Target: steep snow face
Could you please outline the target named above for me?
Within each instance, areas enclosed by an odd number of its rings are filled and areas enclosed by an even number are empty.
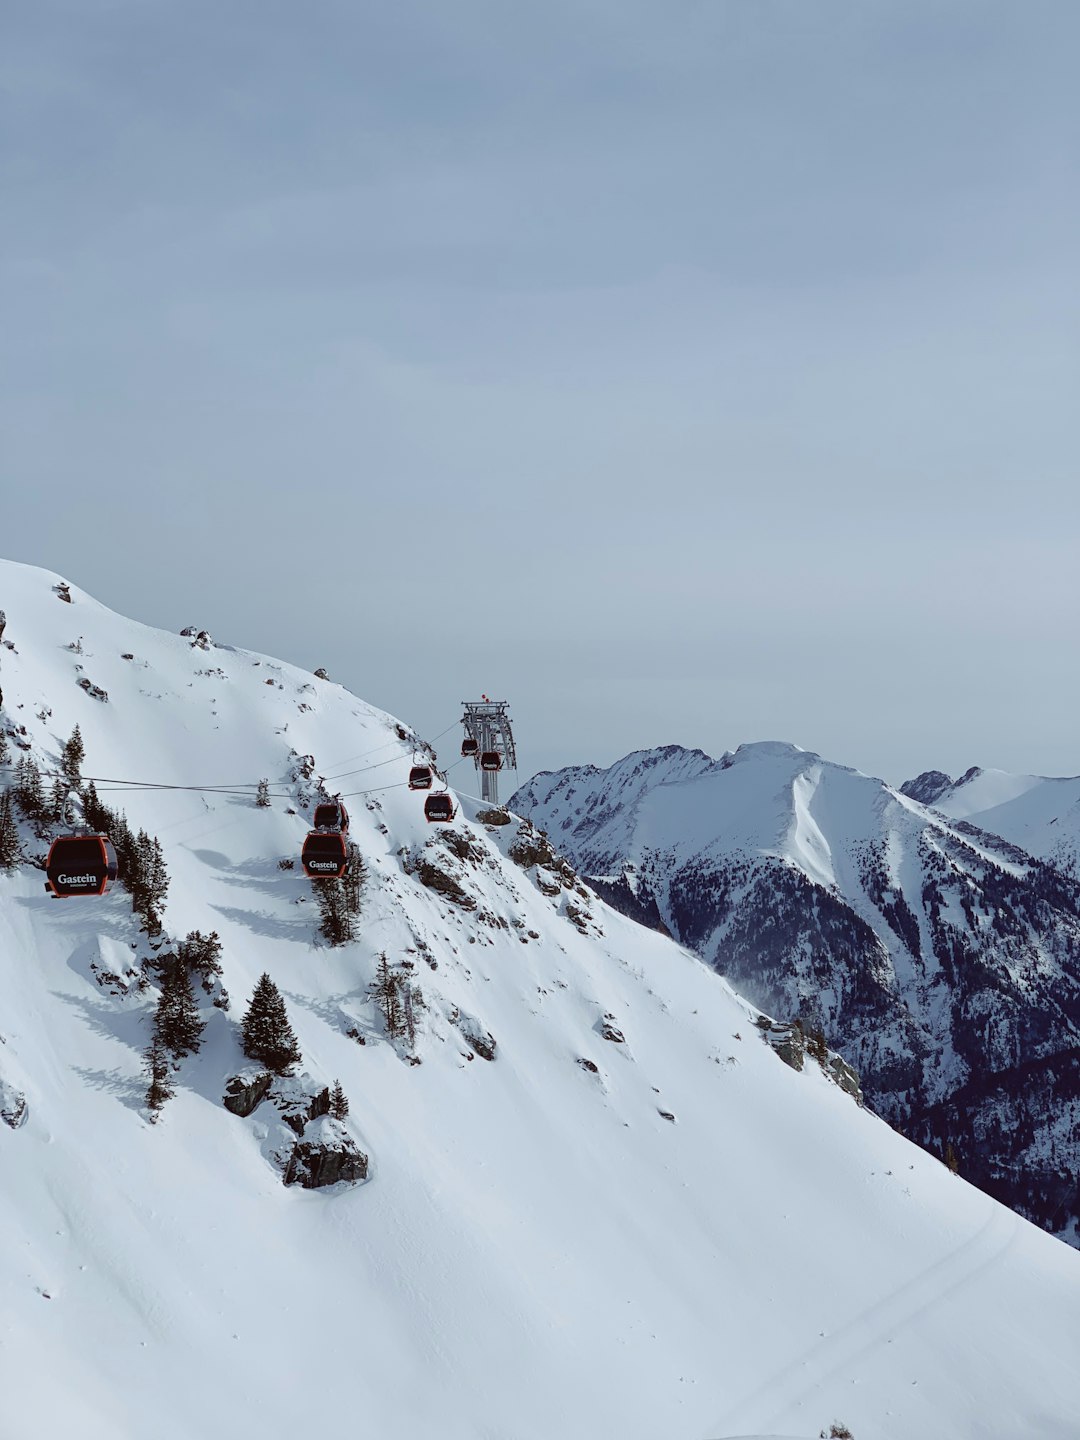
[[[22,824],[23,863],[0,877],[0,1360],[4,1440],[279,1436],[358,1423],[371,1434],[526,1440],[816,1434],[835,1419],[878,1437],[1073,1437],[1080,1422],[1072,1355],[1080,1317],[1080,1258],[949,1173],[850,1100],[813,1065],[795,1074],[756,1038],[753,1010],[684,949],[601,906],[528,826],[464,800],[452,827],[428,826],[404,779],[419,741],[404,726],[333,685],[260,655],[147,629],[114,615],[43,572],[2,564],[4,725],[15,751],[50,769],[77,722],[101,796],[161,840],[170,877],[163,945],[195,928],[220,932],[228,1012],[202,996],[206,1031],[155,1126],[147,1123],[141,1067],[161,962],[121,888],[102,900],[51,901],[32,862],[45,842]],[[367,1182],[311,1191],[285,1187],[275,1157],[296,1139],[268,1100],[245,1119],[222,1106],[226,1083],[244,1069],[236,1022],[262,971],[280,987],[304,1055],[292,1088],[298,1104],[337,1076],[352,1103],[347,1119],[310,1121],[311,1141],[346,1135],[371,1158]],[[365,875],[357,940],[333,949],[319,941],[312,886],[278,864],[297,855],[320,778],[346,798]],[[415,984],[416,1037],[391,1039],[368,991],[382,954]],[[109,790],[119,781],[200,788]],[[273,803],[258,809],[253,786],[266,776]]]
[[[623,804],[625,762],[580,779],[568,805],[561,776],[537,776],[510,803],[547,830],[587,875],[602,865],[602,893],[627,914],[663,927],[698,953],[769,1013],[806,1018],[859,1067],[868,1097],[887,1118],[921,1143],[955,1146],[966,1175],[1058,1233],[1073,1237],[1080,1210],[1080,1070],[1075,1057],[1080,1008],[1080,891],[1076,881],[984,828],[992,810],[953,820],[879,781],[789,745],[747,745],[712,765],[695,756],[695,773],[677,779],[678,761],[666,750],[662,766],[635,755],[634,773],[658,780]],[[1045,786],[1003,785],[974,770],[947,793],[1017,805],[1046,794]]]

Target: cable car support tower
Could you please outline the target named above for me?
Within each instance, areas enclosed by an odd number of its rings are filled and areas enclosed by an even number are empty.
[[[463,702],[464,710],[462,721],[465,732],[463,755],[471,754],[480,776],[482,800],[493,805],[498,805],[498,779],[501,768],[516,769],[516,751],[507,701],[492,701],[485,696],[478,702]]]

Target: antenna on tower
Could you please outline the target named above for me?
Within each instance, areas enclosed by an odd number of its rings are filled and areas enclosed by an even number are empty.
[[[498,805],[498,774],[504,767],[516,770],[516,751],[507,701],[494,701],[484,695],[479,702],[463,702],[464,712],[461,720],[466,733],[462,745],[462,756],[473,758],[481,779],[481,794],[484,802]]]

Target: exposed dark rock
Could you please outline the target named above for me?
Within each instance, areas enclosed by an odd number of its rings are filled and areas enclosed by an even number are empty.
[[[275,1077],[269,1072],[246,1073],[232,1077],[227,1081],[222,1102],[225,1108],[243,1118],[249,1117],[266,1097]]]
[[[464,910],[474,910],[478,907],[476,898],[468,893],[449,872],[423,855],[414,861],[413,872],[422,884],[440,894]]]
[[[330,1093],[328,1087],[312,1094],[298,1088],[277,1086],[270,1097],[285,1123],[298,1135],[302,1136],[309,1122],[329,1114],[330,1106]]]
[[[460,1010],[456,1005],[449,1013],[448,1017],[450,1021],[460,1032],[474,1053],[488,1061],[494,1061],[497,1049],[497,1042],[476,1017]]]
[[[605,1014],[601,1023],[601,1032],[602,1038],[613,1043],[624,1044],[625,1040],[624,1033],[614,1024],[614,1017],[610,1014]]]
[[[599,1070],[598,1066],[590,1059],[583,1057],[579,1057],[576,1063],[589,1073],[598,1074]]]
[[[805,1059],[805,1041],[802,1027],[796,1023],[780,1023],[772,1021],[763,1015],[756,1020],[764,1040],[785,1064],[798,1071],[802,1071]]]
[[[840,1056],[836,1054],[830,1053],[827,1064],[827,1072],[839,1087],[854,1098],[861,1106],[862,1102],[862,1093],[859,1078],[857,1071]]]
[[[506,809],[499,807],[477,812],[476,819],[478,823],[488,826],[501,827],[511,823],[512,817]]]
[[[525,870],[534,867],[547,872],[568,888],[575,888],[580,884],[572,865],[557,853],[545,833],[536,829],[530,821],[521,821],[518,831],[507,852],[509,858]]]
[[[328,1119],[319,1128],[319,1137],[298,1140],[285,1167],[284,1182],[286,1186],[297,1184],[306,1189],[324,1188],[339,1183],[354,1183],[367,1179],[369,1160],[339,1123]]]
[[[483,847],[468,835],[456,829],[439,829],[434,843],[440,844],[451,851],[457,858],[475,865],[481,865],[487,857]]]
[[[29,1117],[28,1103],[25,1096],[8,1083],[0,1081],[0,1120],[14,1130],[23,1125]]]
[[[570,920],[581,933],[586,935],[590,933],[588,927],[594,918],[591,912],[585,909],[568,898],[565,905],[565,917]]]
[[[944,772],[929,770],[904,783],[900,788],[901,793],[925,805],[932,805],[947,791],[953,787],[953,780]]]

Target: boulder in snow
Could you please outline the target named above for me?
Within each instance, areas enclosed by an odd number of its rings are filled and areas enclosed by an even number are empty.
[[[340,1183],[354,1183],[368,1178],[368,1156],[360,1150],[341,1122],[326,1115],[310,1126],[305,1136],[296,1143],[285,1170],[284,1181],[285,1186],[297,1184],[306,1189],[316,1189]]]

